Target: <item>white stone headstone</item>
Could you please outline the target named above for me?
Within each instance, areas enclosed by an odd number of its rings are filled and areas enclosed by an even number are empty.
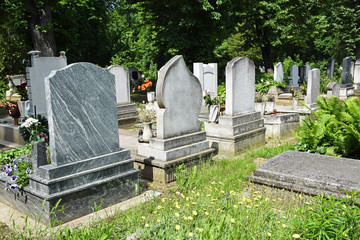
[[[194,73],[194,74],[200,81],[203,92],[204,90],[208,90],[210,91],[210,95],[213,97],[217,96],[218,76],[218,74],[217,63],[211,63],[207,64],[199,63],[194,63],[193,65]]]
[[[336,82],[329,82],[329,84],[327,86],[327,97],[329,98],[331,96],[335,96],[339,98],[340,94],[340,84]]]
[[[354,84],[360,84],[360,61],[359,59],[357,60],[356,61],[354,69]]]
[[[122,66],[118,65],[114,65],[109,67],[108,66],[109,71],[115,76],[115,80],[116,98],[117,104],[123,104],[130,103],[130,86],[129,75],[128,71],[123,68]]]
[[[234,116],[255,111],[255,65],[251,60],[246,57],[238,57],[227,63],[226,69],[226,103],[225,114],[229,116]]]
[[[30,116],[35,114],[34,106],[36,106],[36,113],[46,116],[47,112],[46,102],[45,87],[44,79],[52,72],[50,71],[57,70],[63,68],[67,66],[67,60],[65,56],[55,57],[38,57],[35,53],[31,59],[31,66],[26,69],[27,73],[28,85],[28,92],[30,103]]]
[[[291,79],[291,83],[290,85],[294,87],[298,87],[299,85],[298,86],[299,74],[299,67],[297,65],[293,65],[291,68],[290,75]]]
[[[307,94],[305,100],[305,104],[309,104],[308,105],[315,103],[317,100],[318,95],[320,91],[320,70],[316,68],[310,71],[309,72],[307,90]]]
[[[355,62],[353,61],[351,61],[351,71],[350,69],[351,73],[351,78],[354,78],[355,64]]]
[[[157,102],[160,108],[157,112],[157,138],[165,139],[189,133],[196,132],[201,130],[200,123],[198,119],[200,111],[202,99],[202,89],[199,79],[192,74],[188,69],[182,56],[178,54],[165,64],[158,72],[158,79],[156,89],[156,96]]]
[[[276,64],[274,68],[274,81],[281,82],[283,81],[284,75],[283,66],[282,62],[280,62]]]

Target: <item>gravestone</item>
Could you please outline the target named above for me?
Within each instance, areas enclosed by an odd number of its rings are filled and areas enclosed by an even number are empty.
[[[283,81],[284,75],[283,66],[282,62],[277,63],[274,67],[274,81],[281,82]]]
[[[360,59],[358,59],[357,61],[356,59],[354,70],[354,84],[355,84],[359,85],[360,83]]]
[[[30,102],[30,108],[29,115],[35,115],[35,107],[36,109],[36,113],[41,115],[46,116],[47,112],[46,102],[45,87],[44,79],[50,74],[52,70],[56,70],[67,66],[67,61],[65,53],[58,57],[39,57],[40,51],[31,51],[27,54],[31,54],[31,67],[26,67],[26,76],[27,80],[28,94]]]
[[[351,69],[350,67],[351,71],[350,69],[351,74],[351,78],[354,78],[355,62],[353,61],[351,61]]]
[[[329,98],[331,96],[335,96],[339,98],[340,94],[340,85],[336,82],[329,82],[327,86],[327,97]]]
[[[119,124],[122,124],[131,122],[135,122],[137,117],[137,113],[136,104],[130,102],[130,84],[128,71],[125,70],[122,66],[118,65],[114,65],[109,67],[108,66],[109,71],[115,76],[115,82],[116,96],[117,108],[118,120]]]
[[[343,65],[342,76],[341,81],[342,79],[342,86],[340,87],[348,87],[352,85],[351,76],[351,57],[347,57],[343,59]]]
[[[320,91],[320,70],[316,68],[310,71],[309,70],[309,74],[307,88],[307,94],[305,98],[305,103],[308,107],[312,108],[315,107],[318,95],[319,95]]]
[[[304,65],[300,66],[299,67],[299,73],[300,83],[304,83],[305,81],[305,69],[306,69]]]
[[[193,66],[193,71],[195,76],[200,80],[201,86],[203,91],[205,90],[209,90],[210,92],[211,97],[215,97],[217,96],[218,76],[217,63],[211,63],[207,64],[199,63],[194,63]]]
[[[140,71],[135,67],[132,66],[128,68],[130,84],[130,87],[133,88],[137,85],[142,82],[143,78],[143,73]]]
[[[290,87],[293,87],[298,88],[299,86],[298,82],[299,78],[299,69],[297,65],[293,65],[291,68],[290,73],[291,82],[290,83]]]
[[[260,112],[255,112],[255,67],[252,61],[245,57],[238,57],[229,62],[226,67],[226,102],[225,115],[219,117],[219,123],[205,123],[205,129],[207,134],[207,138],[220,154],[227,155],[235,155],[249,148],[261,145],[265,143],[265,132],[264,123]]]
[[[138,144],[138,152],[137,167],[145,170],[142,173],[145,178],[149,178],[155,181],[164,182],[169,182],[175,180],[174,172],[179,164],[186,162],[196,162],[201,158],[205,160],[213,153],[214,149],[209,148],[209,143],[206,139],[206,134],[201,129],[198,117],[200,112],[202,97],[202,90],[200,82],[188,69],[182,56],[180,55],[174,57],[161,68],[158,74],[158,79],[156,89],[156,97],[159,108],[157,111],[157,137],[149,139],[149,143]]]
[[[248,179],[252,182],[271,186],[292,191],[304,193],[312,195],[320,195],[341,197],[349,200],[347,196],[352,192],[357,192],[355,199],[359,197],[360,186],[359,188],[360,177],[359,173],[360,169],[360,161],[356,159],[343,158],[311,153],[296,151],[287,151],[269,160],[255,169]]]
[[[335,64],[335,60],[333,59],[329,59],[328,62],[327,66],[327,70],[326,77],[330,78],[334,77]]]
[[[45,80],[45,89],[47,104],[49,127],[51,164],[43,165],[43,163],[33,164],[35,174],[29,175],[29,186],[23,189],[35,196],[40,207],[45,200],[45,212],[41,220],[46,222],[51,217],[50,212],[60,198],[60,207],[64,206],[64,213],[57,213],[56,218],[65,222],[90,213],[95,202],[105,207],[133,196],[138,183],[138,170],[133,169],[133,160],[130,156],[130,150],[119,148],[119,137],[116,107],[116,95],[114,75],[107,70],[90,63],[75,63],[57,71],[53,71]],[[42,157],[37,160],[43,162]]]
[[[309,71],[311,71],[311,66],[308,64],[306,64],[305,67],[305,82],[308,82],[308,79]]]

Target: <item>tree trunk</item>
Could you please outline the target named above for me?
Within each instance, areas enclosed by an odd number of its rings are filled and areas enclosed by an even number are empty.
[[[264,64],[265,68],[266,73],[270,69],[274,70],[273,69],[273,64],[271,56],[271,44],[267,34],[269,32],[264,28],[259,20],[256,20],[255,23],[256,33],[258,38],[258,42],[260,42],[260,47]]]
[[[56,50],[56,45],[54,35],[54,29],[52,23],[51,8],[50,4],[48,0],[44,0],[42,5],[36,4],[35,0],[22,0],[25,6],[29,11],[30,17],[28,21],[29,28],[32,39],[34,50],[38,50],[41,51],[40,56],[55,56]]]

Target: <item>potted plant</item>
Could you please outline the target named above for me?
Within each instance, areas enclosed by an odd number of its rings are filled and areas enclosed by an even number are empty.
[[[263,97],[264,93],[262,92],[256,92],[255,97],[255,111],[260,112],[261,112],[262,116],[265,112],[265,103],[263,99]]]
[[[147,143],[149,142],[150,138],[152,138],[154,135],[153,136],[152,125],[155,121],[156,123],[156,111],[151,109],[146,109],[146,108],[142,106],[138,112],[138,117],[139,121],[143,124],[144,128],[142,137],[144,142]]]
[[[220,99],[218,96],[214,97],[211,97],[210,90],[204,90],[204,97],[205,105],[208,106],[209,112],[209,121],[212,122],[217,122],[218,118],[220,114]]]
[[[14,104],[10,102],[2,102],[1,107],[5,107],[7,109],[7,113],[14,119],[14,125],[18,125],[19,124],[18,119],[21,115],[18,107],[17,104]]]
[[[10,76],[11,75],[7,75],[6,77],[11,83],[14,88],[15,86],[15,92],[17,92],[21,97],[20,101],[17,101],[18,108],[21,116],[26,116],[26,110],[30,108],[30,103],[28,100],[27,83],[26,81],[18,85],[15,85],[13,81]]]

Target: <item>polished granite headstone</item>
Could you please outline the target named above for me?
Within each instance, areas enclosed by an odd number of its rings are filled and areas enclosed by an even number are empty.
[[[352,79],[351,72],[351,57],[347,57],[343,59],[343,63],[342,78],[341,77],[342,83],[342,87],[347,87],[352,85],[352,81],[350,80]]]
[[[269,160],[255,169],[253,173],[248,178],[253,182],[273,186],[299,192],[315,195],[323,193],[327,195],[331,194],[343,197],[346,195],[346,190],[349,194],[353,191],[360,192],[360,162],[359,160],[329,156],[311,153],[288,151]]]
[[[49,202],[50,208],[55,200],[62,199],[62,204],[66,209],[63,220],[69,220],[91,212],[91,206],[96,202],[103,201],[104,206],[118,202],[133,195],[138,181],[137,176],[138,170],[133,170],[133,160],[130,156],[130,150],[119,148],[119,138],[117,118],[114,75],[107,70],[90,63],[75,63],[57,71],[53,71],[45,80],[45,88],[47,99],[47,104],[49,128],[51,164],[43,165],[43,158],[37,160],[42,162],[33,164],[37,169],[36,174],[29,175],[29,187],[24,189],[34,195]]]

